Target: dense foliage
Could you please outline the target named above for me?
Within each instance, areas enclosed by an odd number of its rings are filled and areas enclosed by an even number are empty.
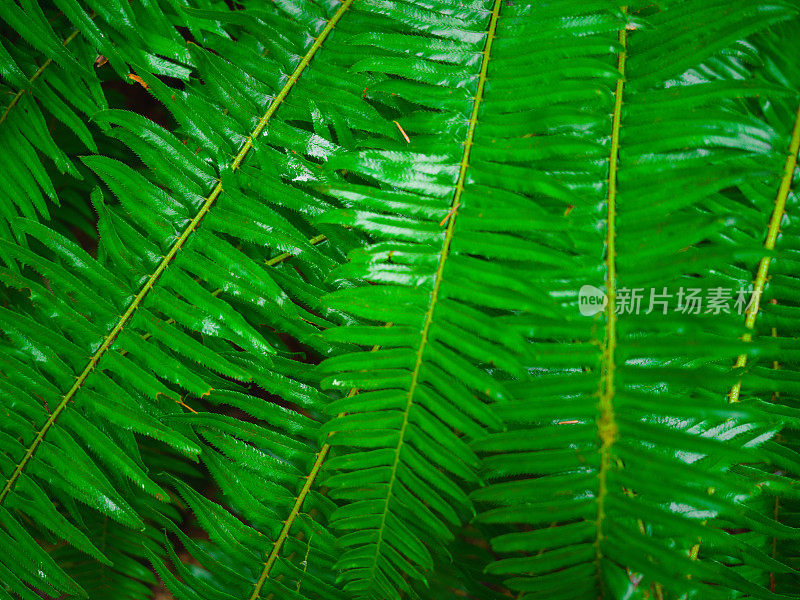
[[[604,0],[239,0],[2,0],[0,158],[5,191],[0,201],[0,598],[151,599],[161,584],[180,600],[471,598],[677,600],[800,598],[800,458],[796,431],[800,425],[800,207],[795,193],[800,132],[800,6],[796,0],[665,0],[621,6]]]

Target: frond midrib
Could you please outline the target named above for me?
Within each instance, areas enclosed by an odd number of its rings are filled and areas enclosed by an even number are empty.
[[[765,240],[762,246],[768,252],[774,250],[783,217],[794,173],[797,167],[797,157],[800,150],[800,103],[796,113],[788,153],[773,209],[768,225]],[[752,336],[760,306],[761,297],[765,289],[772,257],[767,255],[760,259],[756,272],[751,300],[745,311],[745,326],[748,331],[740,338],[746,343],[752,342]],[[738,379],[729,392],[728,399],[730,403],[739,403],[743,380]],[[693,561],[698,558],[702,540],[698,540],[690,549],[689,556]],[[745,367],[747,363],[747,354],[743,353],[737,357],[733,367],[740,369]],[[775,496],[775,507],[776,521],[779,503],[779,496]],[[708,493],[713,493],[714,489],[710,488]],[[773,538],[773,547],[775,542],[777,538]]]
[[[330,445],[326,443],[320,450],[287,518],[284,522],[256,583],[249,600],[256,600],[260,595],[261,590],[266,582],[298,515],[307,496],[311,490],[326,458],[330,451]],[[285,98],[290,88],[294,83],[308,64],[313,56],[347,10],[354,0],[345,0],[322,31],[290,77],[287,83],[275,99],[262,120],[265,125],[277,108],[277,104]],[[312,240],[323,241],[326,236],[317,236]],[[252,146],[252,139],[248,139],[246,145]],[[236,168],[241,161],[233,161]]]
[[[600,464],[598,474],[598,484],[595,551],[595,562],[598,584],[601,585],[601,569],[600,564],[602,556],[601,544],[604,536],[603,528],[605,515],[605,499],[608,493],[607,477],[611,466],[611,449],[617,437],[617,428],[614,411],[615,381],[616,318],[616,253],[615,249],[617,177],[619,153],[619,145],[627,47],[627,31],[624,25],[617,35],[621,46],[617,65],[619,76],[616,83],[615,98],[612,120],[611,145],[610,149],[607,203],[606,264],[606,292],[608,300],[605,311],[605,332],[602,349],[599,389],[599,404],[598,435],[600,439]],[[628,7],[622,7],[623,15]]]
[[[800,150],[800,104],[798,106],[792,131],[792,135],[783,174],[776,198],[773,211],[768,225],[767,234],[762,247],[769,252],[774,250],[783,217],[794,173],[797,166],[797,157]],[[762,257],[759,262],[753,287],[752,300],[746,311],[745,326],[749,331],[741,338],[747,343],[753,338],[750,332],[754,329],[762,295],[764,291],[768,277],[769,267],[772,259],[768,255]],[[729,401],[734,403],[739,401],[742,383],[740,379],[734,385],[729,394]],[[747,361],[747,354],[738,355],[734,368],[745,368]]]
[[[400,458],[410,413],[419,379],[420,372],[436,305],[438,301],[443,272],[449,253],[469,163],[469,159],[477,123],[477,119],[485,88],[492,45],[497,27],[502,0],[495,0],[487,32],[476,94],[474,100],[454,194],[451,203],[442,249],[434,278],[433,287],[420,336],[420,341],[417,351],[402,421],[399,433],[399,438],[390,472],[386,497],[378,530],[375,555],[370,572],[370,579],[374,578],[382,543],[394,485],[396,481]]]
[[[7,120],[9,114],[19,101],[22,96],[27,90],[25,88],[18,90],[0,117],[0,126]],[[39,78],[43,73],[53,62],[53,58],[48,58],[27,81],[31,84]],[[80,33],[80,30],[76,29],[68,36],[63,40],[62,45],[66,46],[72,42]],[[94,18],[94,14],[93,12],[90,18]]]
[[[171,263],[179,251],[223,192],[222,182],[218,181],[196,214],[144,284],[115,325],[89,360],[86,366],[52,412],[33,440],[0,492],[0,506],[7,497],[47,433],[97,365],[99,361],[128,323],[136,310],[142,303],[159,278]],[[230,165],[231,170],[237,170],[253,146],[253,140],[261,134],[271,118],[288,94],[345,11],[352,4],[353,0],[345,0],[342,5],[328,22],[269,106]]]

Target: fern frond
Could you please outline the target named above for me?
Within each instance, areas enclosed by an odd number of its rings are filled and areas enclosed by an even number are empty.
[[[742,337],[762,342],[769,336],[776,343],[767,355],[752,357],[756,364],[748,365],[748,356],[737,358],[736,365],[742,378],[731,388],[731,401],[761,401],[770,410],[782,415],[794,416],[792,409],[796,392],[790,372],[795,369],[796,322],[784,316],[797,305],[797,283],[790,266],[793,261],[795,228],[791,216],[798,208],[794,190],[797,186],[798,95],[800,75],[794,65],[786,62],[782,55],[797,44],[791,32],[797,29],[796,21],[792,21],[756,38],[754,43],[764,64],[757,73],[767,81],[787,86],[793,93],[768,104],[762,100],[759,104],[766,121],[778,130],[787,131],[792,127],[792,134],[783,174],[774,202],[766,233],[762,231],[765,256],[752,266],[753,286],[759,300],[748,309],[745,324],[748,330]],[[800,524],[793,516],[797,493],[785,469],[766,464],[740,466],[744,474],[768,492],[752,499],[753,507],[764,511],[776,520],[797,528]],[[753,539],[771,556],[797,569],[798,545],[796,538],[774,535]],[[769,572],[769,589],[781,593],[794,592],[796,573],[776,569]],[[796,426],[784,428],[774,441],[787,449],[790,456],[797,456]],[[775,176],[748,190],[750,194],[765,195],[774,190]],[[785,37],[777,44],[778,36]],[[699,544],[697,552],[704,551]],[[785,373],[773,372],[780,369]]]
[[[520,368],[516,356],[522,341],[512,329],[501,326],[500,315],[531,306],[523,287],[515,284],[505,269],[514,267],[512,250],[519,237],[498,232],[495,225],[516,202],[512,187],[499,186],[486,171],[482,119],[489,115],[494,68],[493,42],[502,18],[503,5],[498,0],[487,12],[476,5],[453,11],[446,2],[423,7],[405,3],[368,2],[358,7],[371,13],[378,34],[360,36],[359,43],[369,46],[373,55],[354,67],[382,77],[373,93],[395,95],[410,104],[413,113],[396,120],[409,145],[403,150],[374,149],[334,158],[328,165],[361,175],[370,185],[351,185],[331,190],[348,206],[317,221],[351,226],[373,236],[378,242],[352,253],[350,263],[336,272],[359,286],[332,294],[328,305],[373,323],[366,327],[331,329],[327,337],[381,348],[330,358],[320,366],[329,387],[361,390],[333,404],[330,410],[344,413],[325,426],[335,451],[327,462],[329,495],[343,504],[332,516],[332,526],[346,532],[341,541],[347,549],[338,561],[345,589],[357,597],[396,598],[411,590],[404,576],[425,580],[446,543],[452,540],[451,528],[467,519],[473,510],[464,490],[477,484],[477,459],[459,435],[479,438],[485,429],[501,425],[486,403],[506,399],[503,382],[489,374],[491,361],[512,373]],[[534,244],[518,249],[529,258],[542,258]],[[496,191],[491,205],[480,196]],[[489,259],[498,269],[489,276]]]
[[[236,507],[275,538],[271,523],[282,516],[254,505],[246,487],[230,487],[230,477],[239,464],[259,455],[268,463],[273,455],[288,468],[315,456],[317,434],[315,421],[249,398],[231,379],[276,393],[313,414],[320,414],[324,397],[305,380],[303,364],[272,355],[289,351],[276,331],[302,340],[311,352],[330,353],[338,346],[317,337],[318,329],[342,318],[320,306],[315,298],[340,249],[320,250],[308,216],[329,205],[314,188],[326,182],[314,162],[339,151],[334,136],[358,144],[363,137],[394,131],[373,118],[361,95],[362,85],[351,77],[331,83],[324,69],[345,73],[334,56],[321,59],[318,69],[307,69],[350,2],[323,18],[329,8],[309,4],[303,15],[255,12],[231,25],[248,62],[235,64],[220,57],[229,37],[206,32],[207,47],[192,50],[205,84],[174,90],[144,72],[141,77],[188,131],[187,144],[146,118],[112,109],[95,115],[95,121],[139,156],[152,171],[142,173],[115,160],[97,155],[82,159],[121,201],[107,204],[100,191],[93,194],[103,236],[98,261],[66,239],[31,221],[20,221],[18,227],[31,237],[33,251],[5,243],[23,274],[6,273],[10,286],[31,289],[30,319],[3,321],[7,337],[20,342],[12,369],[26,368],[32,384],[44,392],[51,413],[28,393],[12,401],[27,403],[26,419],[13,425],[26,447],[16,440],[2,461],[8,477],[0,496],[3,505],[14,506],[21,481],[37,481],[43,498],[58,499],[65,489],[62,480],[82,485],[82,501],[130,526],[142,526],[136,511],[106,483],[106,474],[124,473],[151,495],[166,495],[109,443],[101,452],[102,464],[80,453],[81,468],[67,468],[68,475],[41,478],[46,465],[67,459],[81,430],[71,415],[75,410],[102,429],[130,428],[193,455],[202,451],[203,463]],[[268,24],[280,30],[287,45],[274,59],[262,57],[263,46],[253,34]],[[341,110],[329,106],[326,118],[318,118],[316,90],[325,87],[331,99],[353,99]],[[214,411],[223,405],[245,411],[270,426],[238,422]],[[226,10],[194,13],[212,32],[234,14]],[[66,318],[51,328],[34,323],[38,317],[55,306]],[[184,393],[195,395],[197,411],[180,416]],[[40,371],[35,367],[40,351],[55,358],[54,368]],[[255,119],[249,109],[271,97],[265,115]],[[275,485],[291,489],[299,479],[280,477]],[[277,267],[289,254],[300,271]],[[308,81],[309,90],[288,95],[300,81]],[[247,479],[249,485],[262,486],[264,472]],[[205,144],[208,154],[194,154],[195,144]],[[347,237],[333,230],[329,234],[344,244]],[[48,289],[36,281],[39,276],[48,277]],[[291,441],[281,428],[305,440]],[[45,579],[34,578],[27,582],[37,588]],[[201,104],[208,108],[198,114],[190,109]],[[291,66],[289,76],[272,75]],[[256,161],[243,162],[247,154],[256,154]],[[247,68],[248,78],[232,79]],[[33,517],[41,527],[48,516]],[[266,555],[267,539],[258,541]],[[192,508],[206,507],[199,498]]]
[[[97,139],[99,133],[89,120],[98,112],[109,107],[103,83],[119,78],[132,85],[140,85],[129,78],[132,69],[188,81],[192,65],[185,43],[173,23],[179,15],[191,30],[194,26],[175,5],[164,9],[151,3],[115,4],[92,10],[78,2],[60,1],[53,7],[43,7],[36,3],[5,0],[0,15],[8,31],[0,50],[0,70],[4,77],[0,89],[7,98],[0,115],[0,144],[16,150],[0,159],[9,193],[4,200],[3,217],[0,221],[0,234],[9,239],[25,240],[23,234],[14,230],[11,217],[18,214],[31,219],[51,220],[51,203],[59,206],[61,197],[71,197],[63,189],[65,184],[85,191],[81,182],[87,174],[76,162],[76,155],[83,151],[98,152]]]
[[[757,77],[748,65],[730,58],[739,40],[777,22],[797,18],[791,7],[727,5],[724,17],[700,3],[683,3],[663,9],[631,7],[627,16],[609,9],[592,13],[567,3],[529,9],[542,35],[571,47],[574,34],[555,25],[566,14],[592,26],[591,36],[574,47],[560,68],[574,77],[558,80],[549,65],[559,57],[548,48],[525,66],[536,86],[553,94],[549,114],[573,109],[581,88],[587,100],[601,79],[584,75],[587,63],[616,65],[616,76],[597,95],[604,103],[579,103],[582,127],[567,128],[533,122],[524,132],[561,151],[533,162],[531,175],[567,185],[577,273],[537,278],[547,290],[574,291],[600,278],[589,240],[598,235],[589,214],[604,200],[606,307],[595,319],[580,316],[575,295],[552,315],[542,315],[530,326],[532,378],[509,387],[517,401],[497,409],[513,429],[475,442],[492,484],[472,495],[490,507],[479,516],[480,522],[517,527],[493,540],[493,549],[506,555],[488,568],[527,598],[597,598],[639,593],[668,597],[728,598],[732,591],[767,598],[766,572],[787,572],[749,536],[727,533],[731,529],[794,539],[798,533],[758,513],[742,499],[759,495],[753,480],[742,475],[738,464],[761,462],[795,470],[797,457],[776,451],[768,439],[790,419],[757,402],[728,406],[726,396],[736,377],[728,369],[737,353],[753,356],[760,351],[737,340],[743,329],[732,314],[702,315],[650,312],[625,309],[632,289],[677,294],[679,288],[745,287],[749,278],[739,268],[756,256],[761,224],[737,216],[738,205],[761,211],[764,203],[746,192],[745,183],[781,170],[768,164],[785,160],[792,126],[780,133],[744,107],[760,91],[781,101],[791,93]],[[603,161],[609,184],[591,189],[585,182],[598,180],[597,154],[588,149],[607,143],[612,157]],[[701,538],[706,549],[693,561],[690,552]],[[525,40],[524,12],[514,33]],[[713,32],[714,44],[691,42]],[[684,357],[664,364],[667,353]],[[577,160],[573,147],[587,148]],[[553,194],[548,203],[564,202]]]

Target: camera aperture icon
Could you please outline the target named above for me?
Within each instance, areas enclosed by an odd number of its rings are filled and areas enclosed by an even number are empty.
[[[579,309],[582,316],[592,316],[603,311],[608,304],[608,299],[605,293],[600,289],[594,286],[588,284],[581,287],[579,291],[578,299]]]

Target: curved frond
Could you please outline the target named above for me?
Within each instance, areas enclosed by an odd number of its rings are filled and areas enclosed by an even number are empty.
[[[358,38],[374,54],[354,68],[387,76],[374,90],[376,98],[388,93],[411,103],[412,113],[395,122],[408,141],[405,149],[376,148],[334,158],[328,165],[360,174],[369,185],[349,185],[331,190],[347,207],[325,215],[317,221],[354,227],[374,237],[376,243],[352,253],[348,264],[337,272],[358,285],[332,294],[328,305],[371,323],[365,326],[335,328],[325,333],[330,339],[374,346],[380,349],[336,356],[322,363],[323,386],[360,390],[333,404],[329,410],[343,413],[326,426],[335,453],[327,462],[329,496],[343,502],[331,518],[332,526],[345,532],[340,542],[347,548],[338,561],[345,590],[358,597],[393,598],[410,589],[403,576],[425,580],[444,544],[452,540],[451,529],[470,517],[473,509],[464,491],[477,484],[477,458],[460,436],[480,437],[485,429],[501,427],[489,403],[508,399],[501,379],[491,375],[493,363],[511,373],[521,369],[516,357],[523,339],[501,316],[531,304],[525,289],[510,276],[518,250],[528,260],[548,262],[534,243],[526,247],[520,236],[498,231],[497,223],[518,206],[512,165],[506,186],[494,176],[492,158],[485,144],[492,133],[482,133],[483,119],[491,120],[493,74],[503,72],[504,62],[495,63],[493,42],[504,19],[500,0],[487,10],[474,6],[451,12],[445,2],[426,8],[399,3],[366,3],[358,8],[372,13],[377,34]]]
[[[85,191],[86,172],[75,158],[84,151],[98,152],[97,139],[100,134],[90,121],[95,114],[109,107],[107,82],[120,79],[137,86],[141,72],[184,80],[188,79],[192,64],[185,42],[173,23],[183,13],[176,5],[163,8],[153,3],[116,3],[96,10],[73,1],[58,1],[54,7],[34,3],[5,0],[0,13],[6,35],[0,47],[0,68],[3,78],[0,88],[5,99],[0,110],[0,142],[4,148],[15,149],[0,158],[9,194],[4,197],[0,233],[3,237],[24,243],[25,235],[14,227],[13,215],[49,222],[53,207],[68,202],[63,209],[55,211],[56,217],[64,223],[86,228],[85,219],[68,190]]]
[[[166,500],[166,493],[112,443],[97,446],[99,462],[81,451],[75,440],[85,436],[85,422],[107,432],[122,427],[161,441],[192,457],[202,453],[203,465],[230,497],[230,505],[266,531],[256,545],[267,555],[270,539],[286,540],[272,526],[284,518],[271,500],[259,497],[266,477],[274,489],[300,490],[306,461],[314,461],[318,422],[244,393],[250,385],[280,396],[312,415],[321,415],[324,399],[278,334],[288,334],[303,342],[310,353],[330,354],[340,346],[320,339],[316,332],[343,317],[320,306],[318,299],[328,288],[323,280],[349,238],[332,230],[337,247],[331,248],[310,221],[329,205],[318,189],[334,181],[318,171],[319,162],[340,151],[339,140],[353,145],[368,137],[395,133],[372,117],[359,81],[329,74],[345,72],[334,51],[317,56],[350,2],[332,9],[310,4],[306,13],[193,12],[207,26],[206,49],[196,45],[191,51],[204,81],[176,91],[150,75],[141,75],[152,93],[164,102],[184,129],[183,140],[141,116],[114,109],[97,114],[96,122],[136,153],[150,171],[141,172],[111,158],[95,155],[83,159],[119,200],[110,203],[98,189],[93,196],[103,236],[98,260],[48,228],[28,220],[16,224],[31,240],[31,250],[8,243],[3,244],[23,272],[5,271],[7,286],[32,291],[26,316],[3,318],[3,329],[18,351],[5,353],[11,402],[26,409],[8,426],[20,439],[10,439],[1,460],[7,479],[0,493],[1,504],[14,509],[33,486],[41,499],[58,500],[79,490],[78,499],[127,526],[142,527],[141,518],[108,478],[129,477],[145,492]],[[249,62],[221,59],[230,36],[213,33],[225,21],[237,35],[240,53],[249,51]],[[266,59],[257,34],[267,29],[281,31],[285,51]],[[239,469],[257,457],[261,464],[285,465],[273,473],[258,471],[247,479]],[[182,497],[195,510],[226,510],[188,491]],[[241,410],[259,421],[256,425],[217,413],[215,406]],[[44,567],[36,577],[20,579],[38,588],[53,577]],[[251,589],[259,574],[239,571],[240,585]],[[57,510],[51,504],[33,519],[42,527]],[[64,319],[49,323],[40,316],[54,310]],[[40,368],[38,357],[52,358],[54,365]],[[260,118],[252,111],[267,101],[269,106]],[[198,119],[191,107],[207,106]],[[65,578],[58,589],[73,592]],[[233,472],[243,483],[231,488]],[[353,99],[337,110],[333,102]],[[290,256],[294,267],[280,267]]]
[[[728,598],[733,591],[769,598],[767,573],[789,570],[763,550],[758,535],[795,539],[797,532],[755,512],[743,499],[758,495],[761,484],[742,474],[740,463],[763,463],[793,470],[797,464],[794,455],[776,450],[768,439],[794,418],[759,402],[728,404],[727,395],[737,375],[729,370],[737,354],[752,356],[764,351],[740,339],[744,318],[728,310],[686,310],[689,291],[745,289],[751,276],[742,267],[758,260],[758,247],[772,207],[750,192],[747,182],[771,179],[776,193],[787,151],[794,153],[791,121],[781,129],[748,109],[759,94],[782,101],[796,93],[764,80],[734,53],[741,40],[765,27],[797,16],[789,7],[728,5],[724,17],[704,4],[688,2],[662,9],[631,7],[626,15],[612,9],[571,13],[575,22],[592,23],[592,31],[561,31],[564,46],[574,47],[560,67],[573,77],[559,77],[549,66],[558,59],[557,42],[525,66],[538,88],[553,90],[549,115],[563,109],[580,115],[581,128],[536,123],[522,132],[558,150],[533,162],[530,176],[565,184],[575,256],[573,273],[539,274],[544,290],[558,290],[566,300],[551,315],[539,313],[529,329],[531,378],[511,386],[516,401],[499,409],[512,430],[480,439],[472,446],[485,456],[486,476],[494,482],[472,496],[486,506],[479,521],[523,528],[495,537],[492,548],[507,555],[488,568],[527,598],[621,597],[638,592],[661,597]],[[594,318],[580,315],[578,290],[595,285],[605,272],[607,304]],[[526,16],[541,30],[550,13],[542,7],[520,9],[518,32],[523,39]],[[597,261],[595,211],[602,202],[606,261]],[[617,67],[598,91],[600,77],[587,71],[588,63]],[[553,28],[541,34],[558,40],[556,24],[570,8],[567,2],[553,8]],[[601,170],[608,174],[607,185],[589,187]],[[692,42],[705,34],[717,36],[714,45]],[[598,162],[600,146],[610,149],[610,157]],[[554,206],[565,201],[554,193],[547,201]],[[543,235],[546,240],[562,237],[557,232]],[[605,102],[588,103],[593,94]]]

